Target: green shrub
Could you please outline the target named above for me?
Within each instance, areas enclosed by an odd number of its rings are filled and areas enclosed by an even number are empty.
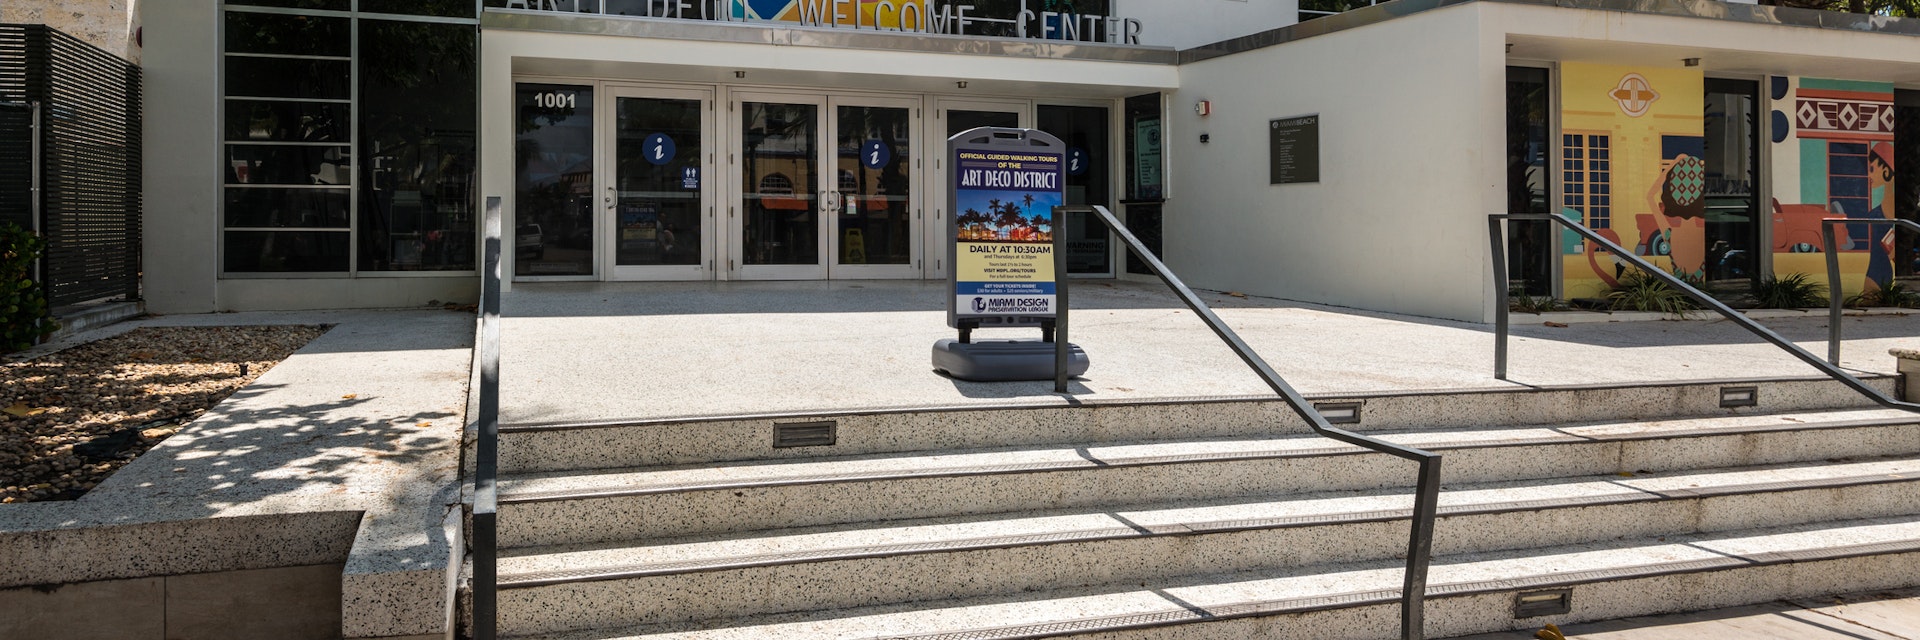
[[[1693,300],[1684,292],[1651,275],[1635,271],[1624,275],[1606,296],[1611,308],[1617,310],[1652,311],[1686,317],[1688,312],[1697,308]]]
[[[1523,313],[1541,313],[1567,310],[1569,306],[1565,301],[1548,296],[1530,296],[1522,294],[1509,297],[1509,311]]]
[[[1758,308],[1783,309],[1800,309],[1821,307],[1829,305],[1825,286],[1812,280],[1810,275],[1803,273],[1794,273],[1782,277],[1764,276],[1752,292]]]
[[[1867,292],[1845,299],[1845,305],[1852,307],[1887,307],[1920,308],[1920,294],[1898,282],[1893,282],[1877,290]]]
[[[43,242],[40,238],[14,224],[0,225],[0,353],[22,350],[34,345],[46,334],[59,327],[52,317],[40,284],[31,278],[33,265],[39,257]]]

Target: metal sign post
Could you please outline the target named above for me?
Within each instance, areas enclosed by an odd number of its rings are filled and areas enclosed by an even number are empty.
[[[934,345],[934,367],[963,380],[1044,380],[1056,378],[1051,350],[1056,324],[1065,316],[1057,293],[1065,273],[1056,260],[1063,223],[1054,209],[1064,203],[1066,146],[1059,139],[1038,130],[982,127],[949,138],[948,207],[950,214],[948,325],[958,331],[958,339],[943,339]],[[985,328],[1039,328],[1041,341],[975,342],[972,331]],[[1085,372],[1086,354],[1076,351],[1071,374]]]

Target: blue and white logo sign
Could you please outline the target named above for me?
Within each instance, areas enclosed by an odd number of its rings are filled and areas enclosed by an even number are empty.
[[[700,172],[699,167],[689,166],[682,169],[682,188],[687,189],[698,189],[700,186]]]
[[[645,138],[642,147],[646,161],[656,166],[667,164],[676,156],[677,148],[672,138],[664,134],[654,133]]]
[[[864,166],[870,169],[880,169],[891,162],[891,150],[883,141],[876,139],[869,139],[862,146],[861,161]]]
[[[1074,147],[1069,149],[1066,158],[1065,172],[1069,175],[1078,176],[1086,173],[1090,161],[1087,153],[1083,148]]]

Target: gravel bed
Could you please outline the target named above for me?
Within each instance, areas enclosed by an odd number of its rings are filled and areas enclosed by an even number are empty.
[[[55,352],[32,360],[0,365],[0,503],[74,499],[86,493],[108,476],[326,331],[322,326],[247,326],[243,327],[149,327]]]

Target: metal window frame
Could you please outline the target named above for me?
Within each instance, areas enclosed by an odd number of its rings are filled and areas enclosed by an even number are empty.
[[[351,0],[348,11],[247,5],[221,0],[215,30],[221,63],[214,66],[218,100],[215,117],[222,128],[215,166],[223,168],[212,177],[219,197],[215,221],[217,280],[279,279],[444,278],[465,278],[478,276],[481,249],[476,242],[473,268],[461,270],[413,271],[366,270],[359,269],[361,186],[358,173],[362,170],[361,137],[361,66],[360,27],[363,20],[462,25],[471,25],[475,30],[474,56],[477,65],[481,40],[478,33],[484,1],[475,0],[471,18],[366,12],[360,10],[360,0]],[[350,233],[347,271],[305,272],[239,272],[226,270],[227,236],[228,231],[326,231]],[[228,185],[225,179],[226,148],[230,145],[344,147],[355,174],[346,185]],[[225,130],[228,103],[233,100],[335,104],[349,104],[350,133],[346,142],[289,142],[228,140]],[[226,187],[344,189],[348,191],[348,228],[281,227],[277,228],[231,227],[226,224]],[[229,12],[340,18],[349,20],[349,56],[227,52],[226,16]],[[224,61],[229,57],[345,61],[349,64],[349,98],[288,98],[236,95],[228,94]],[[477,133],[480,120],[479,98],[482,74],[476,72],[473,77],[475,101],[473,117]],[[481,204],[475,191],[472,221],[478,238]],[[482,136],[475,135],[475,158],[481,157]],[[477,174],[472,183],[478,185]]]

